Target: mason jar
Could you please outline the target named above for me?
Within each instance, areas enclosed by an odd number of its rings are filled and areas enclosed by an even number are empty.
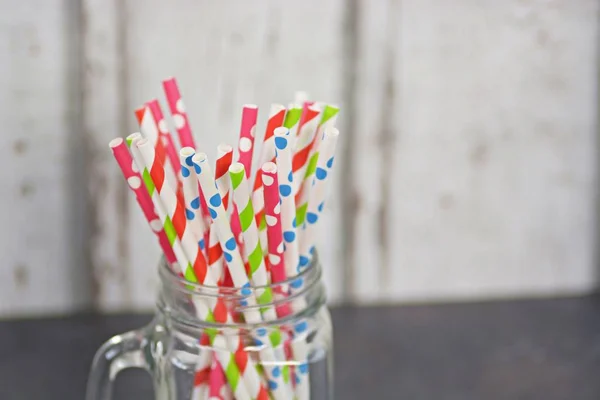
[[[148,326],[110,338],[96,353],[87,385],[87,400],[110,400],[113,382],[120,371],[127,368],[143,368],[152,375],[156,400],[183,400],[220,399],[333,400],[332,327],[323,284],[321,266],[315,253],[312,263],[294,278],[270,286],[237,288],[212,287],[190,283],[172,271],[163,260],[159,265],[160,287],[154,318]],[[244,314],[261,312],[269,308],[277,310],[277,319],[254,324],[244,323]],[[251,297],[259,298],[267,289],[273,292],[273,303],[267,304],[247,300]]]

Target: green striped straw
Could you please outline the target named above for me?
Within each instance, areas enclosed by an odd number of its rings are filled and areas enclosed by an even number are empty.
[[[298,196],[296,199],[296,218],[297,226],[301,226],[304,222],[308,205],[309,193],[311,189],[312,178],[315,172],[319,155],[318,143],[322,140],[322,136],[325,129],[329,127],[334,127],[339,113],[339,107],[327,104],[324,108],[322,113],[321,120],[318,126],[311,150],[308,163]]]
[[[269,285],[269,277],[264,260],[264,256],[259,239],[259,234],[254,215],[254,210],[250,194],[249,183],[246,177],[244,165],[238,162],[231,165],[229,171],[233,194],[233,200],[239,211],[239,216],[244,244],[244,252],[250,268],[250,279],[255,286],[265,286]],[[278,328],[274,328],[269,336],[270,342],[275,350],[277,359],[282,361],[286,359],[284,350],[282,346],[282,333]],[[258,304],[268,304],[273,302],[273,293],[271,288],[266,287],[262,293],[258,293],[257,300]],[[277,320],[277,315],[274,307],[270,306],[261,308],[262,315],[266,321]],[[284,382],[289,386],[289,371],[287,365],[283,369]]]

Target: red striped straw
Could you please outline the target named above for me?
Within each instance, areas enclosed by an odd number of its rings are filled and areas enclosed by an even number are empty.
[[[215,167],[215,181],[218,187],[225,209],[228,209],[229,201],[229,182],[228,169],[233,160],[233,148],[226,144],[220,144],[217,148],[217,157]]]
[[[136,143],[139,150],[143,157],[150,174],[150,176],[170,218],[180,241],[185,255],[192,264],[194,272],[198,281],[203,282],[207,273],[207,267],[206,260],[198,245],[198,242],[187,222],[185,214],[185,206],[180,197],[176,195],[172,188],[165,184],[165,168],[160,162],[151,145],[145,138]]]
[[[213,226],[209,230],[209,237],[207,251],[208,268],[211,274],[220,286],[224,283],[224,267],[223,252],[218,239],[216,230]]]
[[[211,374],[211,366],[216,358],[214,354],[208,351],[201,351],[199,355],[197,363],[195,367],[194,384],[192,399],[202,399],[209,398]],[[204,348],[210,345],[210,338],[205,332],[200,339],[200,345]]]
[[[177,154],[177,149],[174,143],[173,139],[166,122],[160,104],[157,99],[153,99],[145,104],[149,107],[155,122],[156,122],[158,131],[161,138],[166,149],[167,155],[176,173],[180,173],[180,165],[179,158]]]
[[[189,120],[186,112],[184,103],[177,84],[176,79],[173,77],[163,81],[163,86],[165,94],[174,123],[179,136],[181,147],[189,147],[196,148],[195,142],[189,125]]]
[[[167,153],[164,141],[160,137],[158,126],[148,106],[144,106],[135,110],[135,114],[142,134],[144,138],[148,139],[154,148],[156,158],[165,168],[165,178],[169,186],[174,190],[180,191],[181,186],[174,168],[170,160],[167,159]]]
[[[230,182],[228,174],[228,170],[233,160],[233,148],[226,144],[220,144],[217,148],[217,157],[215,171],[215,181],[218,187],[223,203],[225,210],[230,210],[230,222],[231,228],[238,245],[243,246],[243,241],[241,238],[241,227],[238,215],[238,211],[233,202],[230,202],[230,190],[231,192]]]
[[[246,178],[249,178],[252,170],[252,164],[254,144],[255,129],[257,120],[258,108],[256,105],[244,105],[242,111],[242,118],[240,130],[240,135],[238,145],[238,155],[239,153],[238,162],[243,163],[246,173]]]
[[[320,109],[313,106],[305,106],[298,128],[298,134],[292,164],[294,196],[297,194],[302,184],[308,163],[310,153],[312,148],[313,140],[317,131],[320,113]]]
[[[139,172],[139,167],[135,164],[131,155],[128,150],[124,140],[121,138],[115,138],[108,144],[130,188],[135,194],[136,199],[151,229],[157,236],[161,247],[169,264],[173,264],[177,261],[161,222],[155,211],[153,202],[148,192],[143,186],[142,178]]]

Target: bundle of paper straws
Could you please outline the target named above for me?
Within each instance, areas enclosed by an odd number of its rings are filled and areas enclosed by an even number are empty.
[[[236,162],[232,145],[220,144],[214,169],[196,144],[175,78],[163,81],[166,98],[181,146],[178,152],[158,100],[149,101],[135,112],[141,132],[112,140],[109,145],[152,230],[156,235],[166,259],[173,269],[188,281],[205,285],[244,288],[281,282],[294,277],[310,264],[314,251],[315,228],[322,212],[338,135],[335,125],[339,110],[336,106],[305,101],[285,107],[276,103],[271,106],[255,174],[252,169],[258,107],[253,105],[243,106]],[[278,399],[309,399],[308,346],[304,335],[307,323],[300,321],[291,333],[276,330],[267,335],[259,329],[255,334],[255,343],[263,344],[258,361],[248,354],[232,337],[224,341],[230,352],[201,353],[196,370],[193,398]],[[288,308],[262,307],[260,311],[245,311],[241,315],[246,322],[254,324],[277,319],[307,306],[299,295]],[[234,318],[228,310],[215,304],[198,308],[199,317],[210,321],[233,322]],[[272,304],[274,294],[266,288],[260,295],[245,300],[254,304]],[[219,340],[216,335],[204,335],[200,341],[209,346]],[[286,358],[299,361],[293,369],[279,367]],[[289,355],[283,349],[284,335],[292,335]],[[262,377],[258,371],[255,362],[263,362]],[[265,346],[261,339],[271,341]]]

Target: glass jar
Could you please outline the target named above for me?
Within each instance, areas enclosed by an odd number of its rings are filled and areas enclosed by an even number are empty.
[[[332,373],[332,329],[330,315],[325,303],[325,292],[321,277],[321,267],[315,254],[312,264],[293,279],[266,287],[238,288],[209,287],[188,282],[176,274],[163,261],[159,267],[160,287],[155,317],[147,327],[110,338],[98,351],[94,359],[87,387],[87,400],[110,400],[113,381],[121,370],[134,367],[146,369],[153,378],[156,400],[183,400],[220,399],[333,400]],[[252,312],[263,313],[270,308],[277,311],[277,319],[255,324],[243,323],[243,315]],[[256,301],[247,301],[249,297],[259,298],[268,289],[274,294],[272,303],[256,305]]]

